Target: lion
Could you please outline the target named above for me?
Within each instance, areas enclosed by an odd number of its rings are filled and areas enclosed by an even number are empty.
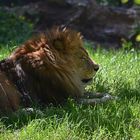
[[[16,88],[14,84],[10,81],[9,80],[5,74],[1,72],[0,73],[0,113],[5,113],[2,111],[16,111],[19,107],[20,101],[19,103],[20,99],[19,101],[20,97],[20,94],[18,90]]]
[[[91,104],[91,103],[95,103],[95,100],[88,99],[84,99],[85,87],[88,83],[90,83],[95,75],[99,68],[98,64],[90,58],[87,52],[84,48],[83,39],[82,35],[80,33],[70,29],[64,28],[63,29],[58,27],[59,28],[53,28],[46,33],[41,34],[37,36],[26,42],[20,46],[6,59],[0,62],[0,79],[1,77],[0,86],[0,101],[0,106],[1,110],[17,110],[20,106],[29,107],[33,102],[37,102],[43,105],[47,105],[51,103],[55,105],[64,103],[69,98],[73,98],[79,102]],[[87,96],[92,95],[90,94],[86,94]]]

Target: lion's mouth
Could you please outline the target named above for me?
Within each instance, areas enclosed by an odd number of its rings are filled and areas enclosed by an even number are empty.
[[[84,83],[87,83],[91,81],[92,81],[93,78],[88,78],[90,79],[82,79],[83,84]]]

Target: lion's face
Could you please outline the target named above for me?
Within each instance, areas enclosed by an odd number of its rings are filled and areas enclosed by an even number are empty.
[[[92,79],[95,75],[97,71],[99,68],[99,66],[92,60],[90,58],[88,54],[84,48],[82,47],[84,46],[80,46],[79,51],[76,53],[75,53],[73,61],[74,59],[77,71],[77,74],[82,82],[83,84],[87,84],[88,82],[92,80]]]

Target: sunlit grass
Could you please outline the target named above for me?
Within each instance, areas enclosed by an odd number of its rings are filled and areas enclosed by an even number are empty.
[[[8,117],[2,117],[0,125],[0,140],[7,140],[5,139],[14,140],[28,140],[26,139],[33,140],[110,140],[130,140],[140,140],[140,52],[133,50],[128,51],[122,50],[113,51],[101,50],[102,49],[93,50],[89,47],[86,47],[92,59],[93,59],[100,64],[100,69],[94,79],[92,84],[89,88],[89,90],[97,92],[97,91],[109,93],[118,97],[118,100],[111,101],[104,104],[97,105],[93,107],[91,106],[84,106],[75,104],[71,99],[65,106],[61,107],[55,107],[51,106],[41,110],[41,113],[38,108],[34,113],[30,114],[20,111]],[[8,49],[0,49],[0,59],[4,58],[12,51]],[[1,47],[4,48],[5,46]]]

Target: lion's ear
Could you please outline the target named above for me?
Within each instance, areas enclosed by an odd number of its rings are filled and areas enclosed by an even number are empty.
[[[53,46],[54,44],[54,47],[58,50],[63,50],[64,48],[64,44],[62,40],[58,39],[56,41],[55,39]]]

